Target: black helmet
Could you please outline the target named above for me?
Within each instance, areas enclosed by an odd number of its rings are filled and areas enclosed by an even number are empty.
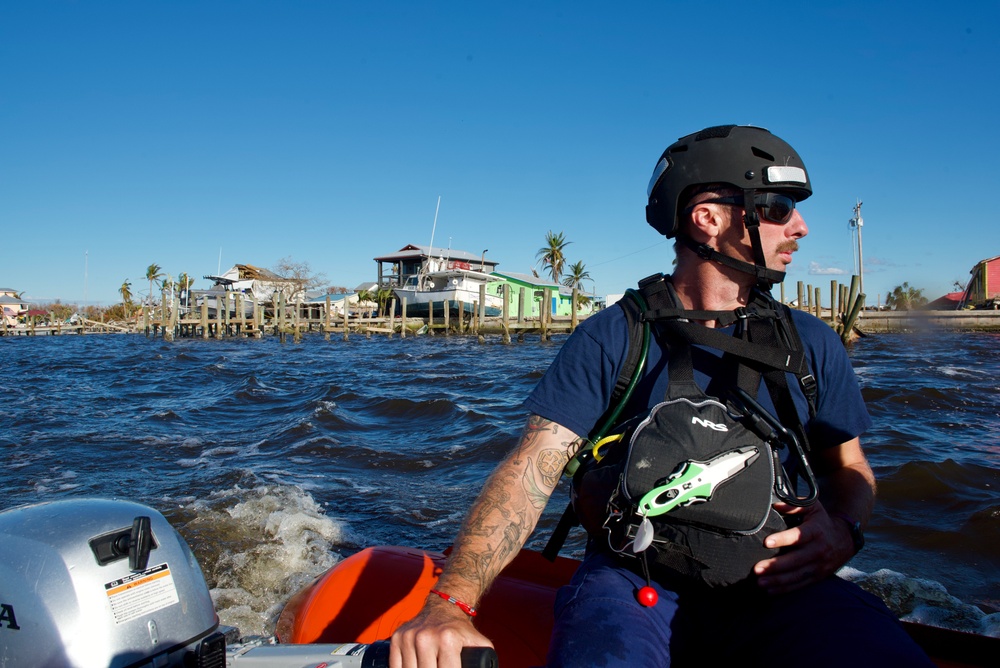
[[[680,200],[686,190],[693,186],[723,183],[745,191],[761,191],[776,190],[789,194],[799,202],[811,195],[812,189],[802,160],[791,146],[765,129],[751,126],[724,125],[707,128],[699,132],[683,137],[666,149],[655,168],[648,187],[647,222],[659,232],[669,238],[675,237],[678,229]]]

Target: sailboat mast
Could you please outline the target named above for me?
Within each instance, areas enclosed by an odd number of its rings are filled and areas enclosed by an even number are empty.
[[[432,231],[428,255],[428,259],[429,261],[433,253],[433,248],[434,238],[436,230],[436,224],[439,210],[440,206],[441,196],[438,196],[437,203],[433,222]]]

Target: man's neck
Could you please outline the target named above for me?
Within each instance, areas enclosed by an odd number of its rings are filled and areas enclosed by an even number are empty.
[[[671,278],[674,287],[682,306],[688,310],[719,311],[731,311],[748,303],[751,290],[753,286],[753,278],[714,263],[701,261],[690,265],[678,265]],[[711,327],[715,326],[715,320],[701,323]],[[740,274],[733,277],[733,273]]]

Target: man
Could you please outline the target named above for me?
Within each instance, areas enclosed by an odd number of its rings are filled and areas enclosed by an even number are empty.
[[[811,444],[810,463],[820,479],[820,500],[810,505],[774,504],[788,524],[767,536],[763,544],[776,554],[751,564],[745,578],[732,586],[713,587],[619,554],[607,538],[593,531],[585,558],[572,583],[558,592],[549,666],[660,666],[715,662],[727,665],[931,665],[880,601],[833,575],[864,544],[861,532],[871,513],[876,485],[858,438],[871,425],[846,353],[830,327],[805,313],[791,314],[817,387],[812,410],[797,377],[789,373],[787,399],[775,399],[761,380],[758,398],[772,414],[779,405],[791,406]],[[664,151],[650,182],[646,221],[669,238],[676,238],[677,265],[669,281],[679,306],[702,326],[730,333],[732,317],[782,278],[808,226],[794,206],[812,193],[801,158],[789,145],[760,127],[719,126],[684,137]],[[460,647],[490,644],[473,626],[470,614],[492,581],[525,543],[558,481],[562,466],[575,456],[612,401],[613,388],[627,357],[631,334],[622,308],[611,308],[589,319],[572,335],[525,404],[531,413],[518,445],[490,477],[462,527],[446,569],[420,615],[393,635],[391,666],[457,666]],[[668,346],[656,336],[629,411],[648,410],[662,400],[670,384]],[[731,362],[702,345],[692,357],[695,381],[709,394],[732,382]]]

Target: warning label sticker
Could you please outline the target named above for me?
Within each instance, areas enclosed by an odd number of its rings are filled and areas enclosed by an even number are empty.
[[[154,612],[179,602],[177,591],[168,564],[164,563],[107,583],[104,585],[112,613],[116,624],[122,624],[144,615]]]

